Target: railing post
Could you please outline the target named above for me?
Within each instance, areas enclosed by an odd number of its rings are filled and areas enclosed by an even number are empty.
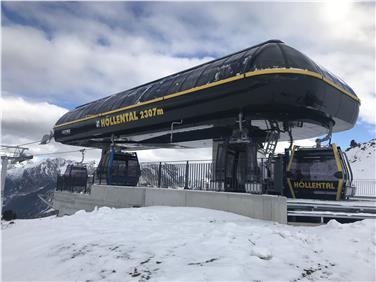
[[[161,178],[162,164],[163,163],[159,162],[158,175],[158,183],[157,187],[160,188],[161,186]]]
[[[185,182],[184,189],[188,189],[189,177],[189,161],[186,162],[185,177]]]

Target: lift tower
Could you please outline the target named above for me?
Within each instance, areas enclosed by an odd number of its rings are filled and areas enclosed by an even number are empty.
[[[31,155],[25,152],[29,149],[28,148],[17,146],[15,146],[1,145],[1,149],[5,152],[2,152],[1,159],[1,200],[2,202],[1,209],[3,208],[4,190],[6,174],[7,174],[7,170],[9,162],[12,164],[20,163],[21,162],[32,159],[34,157]]]

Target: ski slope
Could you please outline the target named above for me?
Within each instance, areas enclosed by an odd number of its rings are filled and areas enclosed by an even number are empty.
[[[248,281],[254,280],[293,281],[319,280],[324,281],[372,281],[376,280],[375,267],[375,220],[366,220],[350,224],[340,224],[333,220],[326,225],[315,227],[291,226],[253,219],[225,212],[196,208],[150,207],[146,208],[120,209],[101,208],[89,213],[80,210],[75,215],[58,218],[52,217],[29,220],[16,220],[14,224],[2,223],[2,243],[3,280],[54,281],[58,280],[83,281]]]

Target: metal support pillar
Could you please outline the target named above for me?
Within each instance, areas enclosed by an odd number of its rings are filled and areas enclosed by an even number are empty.
[[[8,162],[8,157],[6,156],[1,156],[1,191],[1,213],[2,215],[2,211],[4,200],[4,195],[5,181],[7,172]]]
[[[189,185],[189,161],[186,162],[185,177],[185,182],[184,189],[188,189],[189,187],[188,183]]]
[[[162,164],[160,161],[158,169],[158,186],[156,187],[160,188],[161,186],[161,178],[162,168]]]

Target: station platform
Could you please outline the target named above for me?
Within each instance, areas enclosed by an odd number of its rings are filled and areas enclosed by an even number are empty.
[[[376,219],[376,198],[372,198],[365,200],[355,200],[355,199],[344,201],[328,201],[304,199],[287,199],[288,219],[289,222],[311,222],[324,223],[332,219],[335,219],[342,222],[350,222],[365,219]]]

